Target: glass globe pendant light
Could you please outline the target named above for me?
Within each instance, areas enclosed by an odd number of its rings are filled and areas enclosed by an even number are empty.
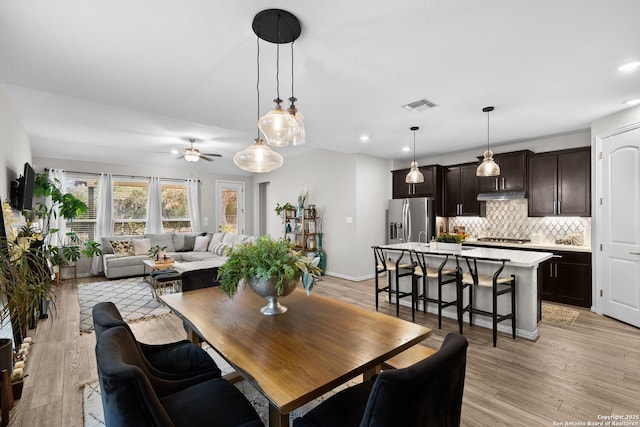
[[[283,165],[283,156],[274,151],[264,144],[258,131],[258,136],[255,140],[255,143],[234,155],[234,163],[240,168],[246,171],[258,173],[269,172],[274,171]],[[259,116],[260,95],[259,90],[260,73],[259,64],[259,38],[257,38],[257,73],[258,75],[256,88],[257,94],[258,118]]]
[[[280,9],[268,9],[257,14],[253,22],[253,29],[258,37],[275,44],[277,48],[276,67],[276,82],[277,96],[274,100],[276,107],[258,120],[258,128],[264,135],[268,145],[280,147],[290,145],[293,141],[296,130],[299,126],[297,121],[288,111],[284,111],[281,106],[282,101],[279,94],[279,61],[280,43],[291,43],[297,39],[300,34],[300,25],[296,17],[290,13]]]
[[[500,168],[498,164],[494,161],[493,157],[493,153],[489,147],[489,113],[494,110],[494,106],[483,107],[482,111],[487,113],[487,149],[484,153],[484,158],[482,162],[478,167],[476,172],[476,176],[486,177],[499,176],[500,174]]]
[[[424,182],[424,176],[418,168],[418,164],[415,157],[416,152],[415,145],[415,133],[420,127],[414,126],[409,129],[413,131],[414,137],[414,151],[413,149],[414,156],[409,173],[406,175],[405,182],[409,184],[418,184]]]

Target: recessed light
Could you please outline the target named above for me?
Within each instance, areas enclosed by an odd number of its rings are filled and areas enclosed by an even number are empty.
[[[632,106],[640,105],[640,98],[636,98],[632,99],[625,101],[624,102],[625,105]]]
[[[635,61],[623,65],[618,68],[619,71],[626,72],[630,72],[640,68],[640,61]]]
[[[179,151],[176,149],[172,149],[171,152],[171,154],[175,154],[173,155],[179,154]]]
[[[404,146],[403,148],[402,146],[402,151],[404,152],[408,152],[410,151],[410,147],[406,146]]]
[[[360,141],[364,143],[364,142],[368,142],[369,140],[370,139],[368,135],[361,135],[359,139],[360,139]]]

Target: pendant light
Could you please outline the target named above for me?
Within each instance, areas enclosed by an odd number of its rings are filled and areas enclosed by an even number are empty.
[[[305,143],[305,131],[302,114],[300,113],[295,105],[297,99],[294,94],[294,52],[293,48],[294,42],[291,42],[291,97],[289,98],[290,106],[288,110],[287,110],[290,115],[296,122],[296,126],[293,131],[292,139],[291,144],[295,146],[296,145],[301,145]]]
[[[500,168],[498,164],[494,161],[493,157],[493,153],[489,147],[489,113],[494,110],[494,106],[483,107],[482,111],[487,113],[487,149],[484,153],[484,158],[481,164],[477,167],[476,175],[485,177],[498,176],[500,175]]]
[[[234,163],[240,168],[247,171],[257,173],[270,172],[275,170],[282,166],[283,162],[283,156],[264,145],[258,130],[258,137],[255,139],[255,143],[234,155]],[[259,88],[260,76],[259,59],[260,53],[259,38],[257,38],[257,82],[256,86],[257,94],[257,110],[259,118],[260,95]]]
[[[274,109],[258,120],[259,130],[264,134],[267,144],[280,147],[289,145],[293,142],[296,131],[299,127],[298,121],[288,111],[284,111],[281,106],[282,101],[279,94],[279,60],[280,44],[294,42],[299,36],[301,31],[298,19],[292,13],[279,9],[270,9],[259,12],[254,18],[252,27],[256,35],[263,40],[276,44],[277,51],[276,64],[276,81],[277,97],[273,100],[276,105]]]
[[[414,126],[409,129],[413,132],[414,147],[413,154],[414,152],[413,160],[411,164],[411,169],[407,175],[406,174],[405,182],[409,184],[418,184],[424,182],[424,176],[418,168],[418,164],[415,157],[416,153],[415,142],[415,133],[420,127]]]

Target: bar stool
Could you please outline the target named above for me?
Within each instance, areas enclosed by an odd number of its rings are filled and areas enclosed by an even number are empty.
[[[516,339],[516,280],[514,275],[507,277],[500,277],[500,274],[503,270],[508,259],[482,258],[469,257],[456,255],[456,263],[458,270],[459,327],[461,335],[463,331],[463,316],[465,312],[469,312],[469,325],[473,327],[473,314],[482,315],[492,317],[493,329],[493,346],[496,347],[497,339],[497,324],[505,320],[511,319],[512,327],[512,338]],[[473,307],[473,289],[475,286],[492,287],[492,311],[486,311]],[[496,261],[502,263],[493,275],[478,274],[477,265],[477,260]],[[511,293],[511,313],[499,315],[497,311],[498,296],[502,295]],[[469,289],[469,298],[468,305],[463,306],[463,290],[468,287]],[[469,273],[463,273],[459,262],[460,258],[465,258]],[[472,268],[470,259],[474,260]]]
[[[404,292],[399,290],[399,278],[412,275],[414,268],[413,263],[400,262],[406,250],[400,250],[400,253],[396,259],[386,258],[385,251],[382,247],[377,246],[373,246],[375,265],[375,284],[376,292],[375,297],[376,311],[378,311],[379,299],[379,293],[384,292],[388,293],[389,302],[391,302],[391,296],[393,293],[396,297],[396,316],[399,317],[399,304],[400,298],[412,296],[412,311],[414,307],[414,292]],[[389,277],[387,286],[379,288],[379,275],[385,273],[389,273],[394,272],[395,282],[395,289],[393,289],[391,277]]]
[[[451,301],[443,301],[442,294],[442,289],[444,285],[457,283],[457,268],[451,269],[444,268],[449,259],[449,255],[443,254],[444,258],[437,268],[433,267],[429,267],[426,261],[424,252],[414,250],[410,251],[412,262],[414,255],[416,259],[414,262],[415,266],[412,278],[412,289],[415,294],[415,309],[418,310],[418,301],[423,301],[423,312],[427,313],[427,302],[436,303],[438,308],[438,328],[441,329],[442,317],[442,309],[453,305],[457,305],[458,299]],[[437,285],[438,289],[437,298],[430,298],[427,291],[428,289],[427,283],[429,279],[437,279]],[[422,278],[422,293],[418,294],[418,287],[417,282]],[[462,320],[458,311],[458,323]]]

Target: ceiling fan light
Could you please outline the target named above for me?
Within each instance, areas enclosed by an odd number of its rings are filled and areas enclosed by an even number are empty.
[[[280,104],[281,100],[275,99],[276,107],[258,120],[258,127],[265,137],[267,145],[280,147],[289,145],[293,138],[294,130],[297,126],[295,119],[293,119],[289,113],[282,110]]]
[[[189,162],[197,162],[200,158],[199,153],[196,149],[192,150],[187,149],[184,156],[184,159]]]
[[[283,165],[283,157],[278,153],[274,151],[264,144],[261,138],[255,139],[255,143],[234,155],[234,163],[240,168],[246,171],[258,173],[269,172],[274,171]]]
[[[424,181],[424,176],[420,171],[418,168],[418,164],[415,160],[411,164],[411,169],[407,175],[405,181],[406,183],[411,184],[416,184],[423,183]]]

